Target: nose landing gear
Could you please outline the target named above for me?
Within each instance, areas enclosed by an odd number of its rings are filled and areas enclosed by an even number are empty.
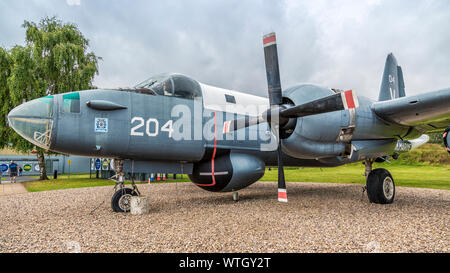
[[[125,175],[122,171],[123,167],[123,162],[120,160],[114,160],[114,170],[116,171],[115,180],[116,184],[114,188],[115,192],[112,197],[111,202],[111,206],[114,212],[129,212],[131,208],[131,197],[141,195],[134,181],[133,174],[131,177],[131,182],[132,188],[126,188],[124,184],[125,180]]]
[[[124,188],[123,186],[123,188],[116,191],[113,196],[111,200],[111,206],[114,212],[129,212],[131,208],[131,198],[132,196],[136,196],[138,195],[136,192],[129,188]]]

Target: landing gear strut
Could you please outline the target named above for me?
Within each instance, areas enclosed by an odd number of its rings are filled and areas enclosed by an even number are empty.
[[[384,204],[389,204],[393,203],[395,195],[395,187],[394,180],[390,172],[385,169],[381,168],[376,169],[372,170],[373,159],[366,159],[364,163],[366,167],[365,171],[366,175],[366,187],[368,198],[371,203]]]
[[[123,161],[119,160],[115,160],[114,165],[114,170],[116,171],[116,175],[114,176],[116,184],[115,183],[114,190],[115,192],[112,197],[111,202],[111,206],[114,212],[129,212],[131,208],[131,197],[141,195],[134,181],[133,174],[131,177],[131,182],[132,188],[126,188],[124,184],[125,180],[125,175],[122,171],[123,167]]]
[[[366,160],[362,163],[365,165],[365,177],[367,178],[369,174],[372,170],[372,164],[374,163],[374,159],[364,159]]]

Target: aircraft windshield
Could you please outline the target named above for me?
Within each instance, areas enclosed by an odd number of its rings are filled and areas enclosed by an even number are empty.
[[[139,84],[134,87],[137,89],[149,89],[153,91],[155,93],[159,95],[168,95],[173,93],[173,86],[169,76],[170,75],[164,74],[160,75],[158,75],[150,78]]]
[[[198,82],[186,76],[179,74],[162,74],[150,78],[143,82],[135,86],[136,89],[148,89],[152,91],[158,95],[169,96],[173,96],[181,98],[193,99],[195,97],[201,97],[201,88]]]

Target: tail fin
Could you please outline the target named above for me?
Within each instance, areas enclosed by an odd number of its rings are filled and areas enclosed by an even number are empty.
[[[398,66],[397,61],[393,54],[391,52],[387,57],[384,71],[381,85],[379,97],[378,101],[384,101],[406,96],[405,95],[405,88],[402,70],[400,66]]]
[[[397,66],[398,81],[399,89],[399,97],[404,97],[406,96],[405,91],[405,86],[404,82],[402,69],[401,66]]]

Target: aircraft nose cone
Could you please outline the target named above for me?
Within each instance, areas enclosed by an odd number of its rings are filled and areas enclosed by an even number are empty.
[[[50,145],[52,126],[53,128],[53,96],[49,96],[31,101],[18,106],[12,110],[10,112],[7,117],[10,126],[21,136],[30,142],[44,149],[48,149]]]

